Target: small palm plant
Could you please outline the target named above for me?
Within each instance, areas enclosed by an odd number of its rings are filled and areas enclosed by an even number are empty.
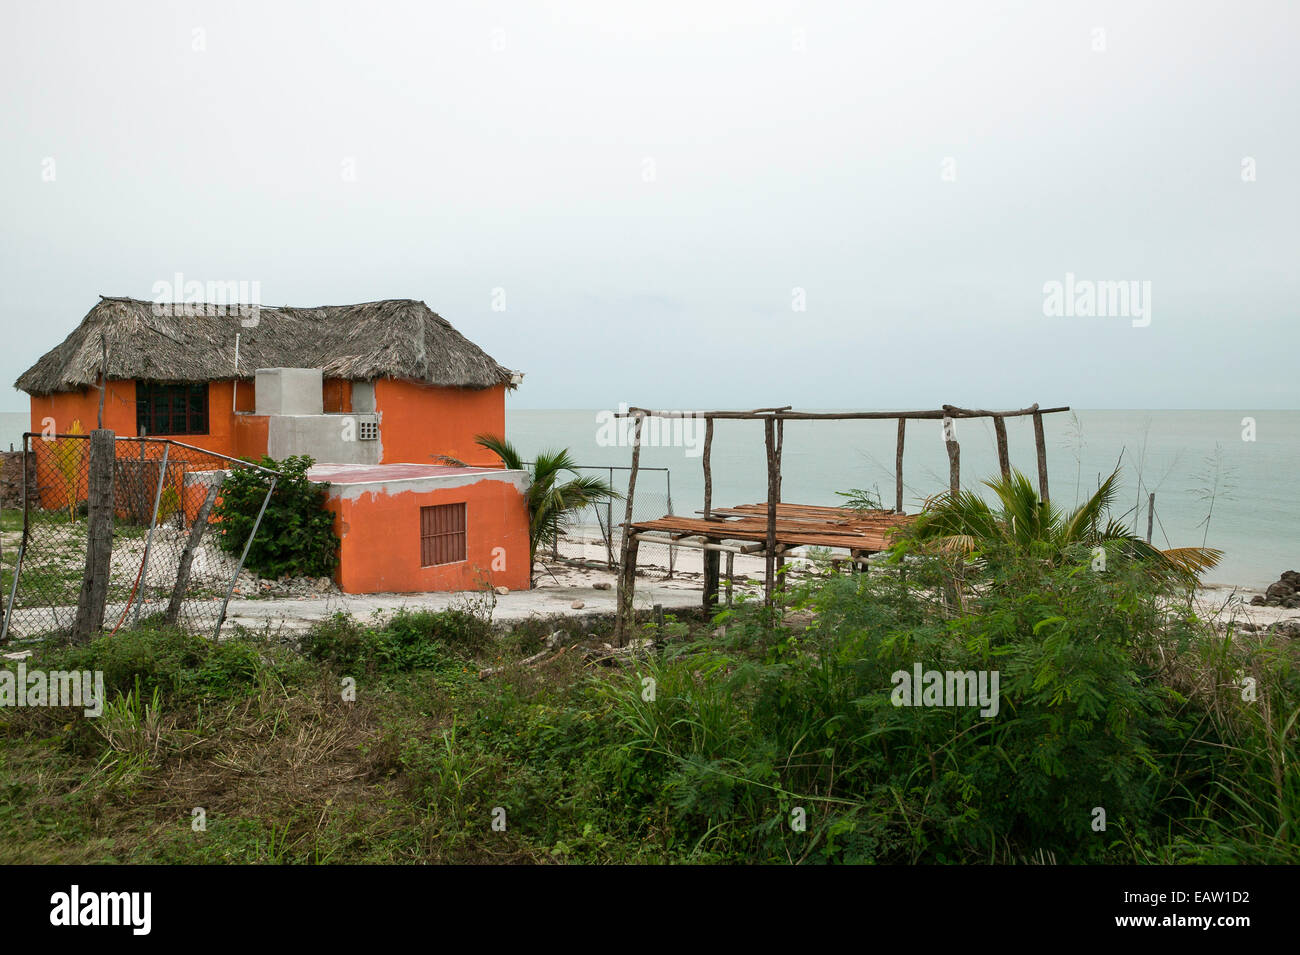
[[[608,483],[598,477],[578,474],[576,463],[567,449],[539,452],[531,468],[526,467],[517,449],[502,437],[480,433],[476,438],[476,443],[495,454],[509,470],[529,470],[531,480],[527,495],[530,524],[529,528],[530,584],[534,583],[532,573],[538,549],[553,542],[587,506],[607,499],[622,497]],[[565,481],[566,472],[575,476]]]
[[[1107,516],[1117,494],[1118,472],[1112,473],[1082,505],[1068,512],[1041,501],[1029,478],[1017,470],[1008,475],[984,482],[997,499],[993,506],[972,492],[948,493],[919,516],[910,536],[922,546],[959,559],[1002,552],[1027,556],[1055,565],[1080,548],[1103,547],[1108,553],[1141,566],[1157,576],[1192,584],[1200,573],[1218,564],[1223,552],[1202,546],[1160,550],[1133,534],[1128,526]]]
[[[87,444],[74,439],[55,439],[53,454],[55,466],[63,478],[68,499],[69,522],[75,520],[77,505],[79,501],[80,476],[84,466]],[[80,419],[75,419],[69,428],[68,434],[76,436],[85,434]]]

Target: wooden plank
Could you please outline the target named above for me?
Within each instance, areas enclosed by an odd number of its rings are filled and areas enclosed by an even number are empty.
[[[901,418],[912,420],[940,420],[945,417],[964,418],[993,417],[1013,417],[1066,412],[1072,409],[1068,406],[1064,406],[1040,409],[1036,404],[1029,408],[1017,410],[991,411],[954,408],[951,412],[943,410],[854,412],[797,412],[786,410],[771,412],[745,411],[697,411],[691,412],[643,409],[630,409],[625,413],[617,413],[615,417],[631,417],[636,414],[663,418],[684,417],[702,417],[709,419],[763,420],[769,417],[784,420],[891,420]]]
[[[861,547],[875,551],[886,549],[889,545],[888,540],[893,531],[911,521],[911,516],[903,516],[908,519],[889,525],[855,528],[822,528],[806,522],[775,522],[775,531],[778,542],[795,546]],[[678,532],[687,531],[712,541],[737,540],[762,542],[766,548],[768,526],[766,520],[733,521],[721,523],[692,518],[668,516],[660,519],[638,522],[632,526],[634,531],[655,531]]]

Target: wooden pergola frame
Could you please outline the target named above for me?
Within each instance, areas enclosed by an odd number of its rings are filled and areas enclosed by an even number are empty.
[[[777,560],[784,561],[776,541],[777,508],[781,495],[781,462],[785,421],[829,420],[897,420],[895,515],[903,513],[903,456],[907,420],[942,420],[949,462],[951,494],[960,490],[960,448],[951,424],[954,419],[993,418],[1000,468],[1004,476],[1011,472],[1005,418],[1029,416],[1033,417],[1040,496],[1045,503],[1049,498],[1043,415],[1070,411],[1069,406],[1041,408],[1036,404],[1020,410],[994,411],[945,405],[936,410],[851,412],[798,412],[787,406],[738,411],[669,411],[633,407],[615,417],[634,419],[631,460],[622,537],[617,604],[616,637],[621,644],[634,623],[635,573],[640,534],[633,531],[633,503],[640,456],[642,427],[646,418],[704,418],[705,426],[702,460],[704,479],[704,520],[716,519],[712,507],[711,449],[715,420],[762,420],[767,461],[766,540],[760,545],[729,547],[707,540],[701,544],[704,566],[704,605],[707,610],[716,604],[719,581],[719,556],[725,550],[731,559],[735,553],[763,552],[765,557],[765,602],[770,606],[777,583]],[[720,539],[725,539],[724,525],[720,525]]]

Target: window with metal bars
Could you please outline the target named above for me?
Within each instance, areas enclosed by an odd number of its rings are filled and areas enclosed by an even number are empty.
[[[194,384],[172,384],[152,382],[136,382],[137,406],[137,434],[141,436],[150,435],[205,435],[209,433],[208,385],[204,383]]]
[[[467,505],[462,503],[421,507],[420,515],[421,566],[425,567],[462,561],[466,560],[467,534]]]

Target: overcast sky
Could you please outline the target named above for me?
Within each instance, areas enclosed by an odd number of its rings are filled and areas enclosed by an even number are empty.
[[[393,298],[420,298],[504,364],[527,373],[511,407],[712,406],[893,407],[1062,405],[1121,408],[1300,408],[1297,271],[1300,266],[1300,16],[1296,2],[891,3],[643,2],[522,3],[6,2],[0,46],[0,333],[0,409],[27,407],[11,381],[74,328],[101,293],[150,299],[159,280],[260,282],[262,304],[325,305]],[[1149,320],[1044,315],[1044,285],[1075,280],[1150,282]]]

